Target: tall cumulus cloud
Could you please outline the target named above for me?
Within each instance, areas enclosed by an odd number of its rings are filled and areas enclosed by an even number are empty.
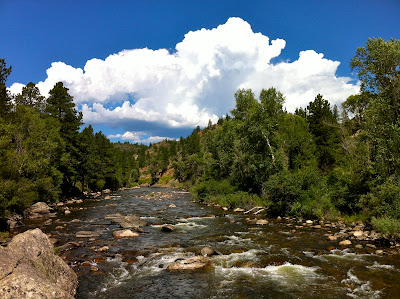
[[[204,29],[187,33],[182,42],[178,43],[173,54],[165,49],[153,50],[148,48],[127,50],[109,56],[104,60],[92,59],[87,62],[83,69],[73,67],[62,62],[54,62],[47,71],[47,79],[37,84],[42,94],[46,95],[56,82],[61,81],[70,89],[76,103],[82,109],[85,123],[118,126],[127,131],[135,131],[135,126],[140,126],[137,131],[147,128],[148,134],[152,130],[183,128],[206,125],[210,119],[215,121],[234,107],[235,103],[233,95],[238,88],[252,88],[256,95],[263,88],[275,87],[286,96],[286,109],[291,112],[297,107],[306,106],[319,92],[333,104],[342,102],[350,95],[358,92],[359,87],[350,83],[351,78],[335,76],[340,62],[326,59],[323,54],[310,50],[300,52],[297,60],[290,62],[271,63],[271,59],[279,56],[287,43],[281,39],[272,40],[260,33],[254,33],[247,22],[239,18],[230,18],[226,23],[210,30]],[[16,92],[21,89],[21,84],[15,83],[9,90]]]

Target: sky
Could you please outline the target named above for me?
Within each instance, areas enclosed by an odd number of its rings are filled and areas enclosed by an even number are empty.
[[[169,138],[186,137],[196,126],[205,127],[210,119],[215,122],[235,107],[234,92],[240,88],[251,88],[257,97],[262,88],[275,87],[286,96],[285,108],[291,113],[298,107],[305,107],[320,93],[333,105],[339,105],[350,95],[360,91],[356,75],[348,66],[357,48],[364,46],[368,37],[400,38],[400,0],[281,1],[207,1],[151,1],[23,0],[0,0],[0,55],[13,69],[6,83],[12,93],[18,93],[26,83],[34,82],[45,97],[56,82],[62,81],[73,97],[78,111],[83,111],[85,126],[91,124],[95,131],[101,131],[114,142],[153,143]]]

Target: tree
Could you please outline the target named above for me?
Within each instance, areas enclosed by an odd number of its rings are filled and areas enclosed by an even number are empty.
[[[16,95],[15,97],[15,101],[16,105],[23,105],[35,107],[41,111],[44,111],[45,105],[45,97],[41,95],[39,90],[34,83],[30,82],[24,87],[23,88],[21,94]]]
[[[392,38],[390,41],[385,41],[381,38],[369,38],[366,43],[366,46],[357,48],[356,54],[352,59],[350,65],[353,70],[356,69],[361,82],[361,91],[369,91],[375,94],[381,94],[385,96],[390,104],[395,110],[398,118],[400,117],[400,40]]]
[[[400,40],[393,39],[386,41],[380,38],[371,38],[367,40],[365,47],[358,48],[355,55],[351,61],[350,66],[358,71],[358,76],[361,82],[361,89],[362,93],[358,96],[368,103],[367,107],[363,112],[363,123],[365,127],[363,132],[363,136],[369,142],[371,155],[370,158],[377,173],[384,178],[400,173],[400,154],[399,150],[400,142],[400,46]]]
[[[8,76],[11,74],[12,68],[11,66],[7,68],[6,63],[4,59],[0,59],[0,117],[4,117],[5,116],[10,112],[12,107],[11,98],[7,90],[6,83]]]
[[[340,139],[340,135],[339,135],[337,119],[331,109],[328,100],[323,99],[322,95],[318,94],[314,101],[309,103],[306,109],[306,118],[310,132],[314,135],[314,139],[317,147],[318,165],[322,170],[326,170],[336,162],[336,158],[338,146]]]
[[[76,111],[72,96],[68,92],[68,88],[64,87],[62,82],[58,82],[49,93],[50,94],[47,100],[45,111],[49,116],[56,119],[60,125],[60,134],[65,144],[65,151],[62,157],[59,161],[58,169],[63,173],[63,182],[62,186],[63,194],[70,194],[77,191],[75,187],[77,180],[77,171],[79,164],[80,157],[78,141],[79,142],[78,134],[80,126],[83,124],[82,119],[82,113]]]

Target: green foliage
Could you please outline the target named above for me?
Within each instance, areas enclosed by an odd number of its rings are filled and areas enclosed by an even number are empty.
[[[150,184],[152,183],[152,179],[151,178],[147,178],[142,177],[140,178],[139,179],[137,183],[139,184],[137,185]]]
[[[172,176],[165,176],[160,178],[158,183],[164,185],[168,184],[173,178]]]
[[[320,169],[324,170],[328,170],[335,164],[338,153],[340,137],[338,129],[337,117],[331,108],[329,103],[326,99],[325,101],[319,93],[313,102],[310,102],[306,109],[306,118],[310,131],[314,136],[315,143],[317,147],[316,155]]]
[[[366,47],[357,48],[356,54],[352,59],[350,65],[352,69],[358,70],[358,75],[362,84],[361,86],[362,90],[369,90],[375,93],[379,93],[387,91],[397,91],[400,78],[400,40],[392,38],[390,41],[385,41],[381,38],[369,38],[366,43]]]
[[[242,208],[249,209],[255,206],[262,206],[265,204],[260,197],[255,194],[251,194],[243,191],[239,191],[234,193],[228,194],[219,194],[212,196],[206,197],[205,201],[209,203],[214,203],[226,207],[233,209],[238,208]]]
[[[377,218],[373,217],[371,222],[375,230],[379,231],[392,237],[396,238],[400,238],[400,220],[388,217]]]
[[[230,184],[228,180],[217,181],[213,179],[202,181],[193,186],[190,191],[193,195],[194,199],[201,202],[206,201],[210,197],[222,195],[229,195],[235,192],[236,188]]]
[[[398,177],[392,176],[383,183],[383,184],[375,186],[372,190],[361,198],[361,202],[360,206],[367,210],[372,215],[379,217],[388,217],[400,220],[400,181]]]
[[[10,113],[12,106],[11,98],[7,90],[6,83],[8,76],[11,74],[12,68],[11,66],[7,68],[5,60],[0,58],[0,117],[6,117],[8,113]]]

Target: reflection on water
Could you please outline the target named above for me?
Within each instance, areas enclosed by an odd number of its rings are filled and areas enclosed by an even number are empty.
[[[73,242],[71,249],[60,252],[78,274],[79,279],[78,298],[360,298],[400,298],[400,263],[398,255],[377,255],[353,249],[330,249],[334,243],[327,241],[324,236],[331,228],[312,229],[306,228],[294,230],[283,221],[270,220],[268,225],[249,224],[246,220],[247,215],[192,203],[189,193],[163,188],[142,188],[117,192],[108,200],[91,200],[79,205],[71,206],[73,212],[69,215],[60,215],[49,224],[41,226],[42,230],[59,240],[58,246]],[[211,270],[191,272],[167,272],[166,267],[177,259],[182,259],[197,255],[204,246],[212,247],[220,254],[210,258],[215,268]],[[114,239],[112,232],[121,228],[104,216],[117,213],[138,215],[149,224],[137,238]],[[100,237],[92,239],[75,239],[75,231],[92,230],[100,233]],[[163,224],[172,224],[176,228],[172,233],[161,232]]]

